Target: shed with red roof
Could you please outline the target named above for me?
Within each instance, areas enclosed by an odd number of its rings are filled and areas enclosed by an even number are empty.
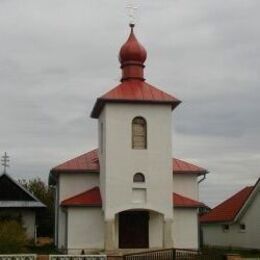
[[[200,217],[200,221],[203,233],[203,241],[204,245],[213,246],[225,246],[253,249],[260,249],[260,177],[255,185],[246,187],[241,190],[223,202],[218,205],[210,211]]]

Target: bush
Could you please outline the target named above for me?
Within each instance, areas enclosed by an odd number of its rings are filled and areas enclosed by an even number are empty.
[[[5,254],[11,254],[20,253],[24,252],[25,248],[27,242],[26,235],[24,228],[23,229],[22,224],[17,221],[13,220],[4,220],[0,222],[0,253]]]
[[[39,178],[35,178],[33,179],[27,180],[23,179],[18,181],[24,186],[25,190],[26,189],[39,199],[42,203],[43,203],[48,207],[45,209],[41,209],[41,210],[37,212],[36,218],[37,226],[38,226],[37,231],[37,235],[40,236],[44,237],[46,236],[53,237],[54,227],[54,194],[53,189],[52,189],[45,183]]]

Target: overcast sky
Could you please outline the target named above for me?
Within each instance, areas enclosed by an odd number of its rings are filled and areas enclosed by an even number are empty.
[[[146,48],[148,53],[145,74],[147,81],[184,101],[173,113],[173,156],[190,161],[208,169],[210,173],[200,187],[201,199],[212,207],[245,186],[254,184],[260,175],[260,61],[259,0],[162,0],[138,0],[139,7],[136,22],[136,35]],[[120,70],[117,58],[120,47],[127,38],[129,33],[127,13],[124,0],[0,0],[0,155],[7,151],[11,158],[11,168],[7,170],[14,178],[28,178],[38,176],[47,180],[49,169],[62,162],[97,147],[97,121],[89,117],[96,98],[118,84],[120,77]]]

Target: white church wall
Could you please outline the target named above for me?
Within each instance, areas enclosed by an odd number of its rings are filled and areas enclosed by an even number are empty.
[[[86,253],[91,251],[103,249],[104,247],[104,219],[103,214],[101,208],[71,207],[68,210],[68,235],[67,239],[68,253],[71,254],[77,254],[81,253],[81,250],[84,249]]]
[[[150,212],[149,215],[149,247],[152,248],[159,248],[163,247],[163,215],[159,214],[155,212]]]
[[[172,203],[170,199],[172,192],[172,182],[171,139],[171,119],[172,115],[171,106],[166,105],[122,104],[106,104],[103,112],[107,120],[102,121],[104,122],[103,131],[105,131],[103,142],[104,146],[103,149],[101,171],[105,173],[100,178],[104,178],[101,182],[106,188],[103,198],[105,204],[105,213],[106,219],[113,219],[115,214],[121,211],[133,208],[145,208],[164,213],[166,218],[172,219]],[[147,122],[147,149],[143,150],[132,149],[132,120],[137,116],[141,116],[145,118]],[[146,180],[145,184],[146,194],[146,203],[136,203],[132,201],[132,189],[134,188],[133,177],[136,172],[144,173]]]
[[[198,249],[198,216],[197,209],[190,208],[175,208],[174,211],[173,232],[174,247],[177,248]]]
[[[106,178],[105,169],[105,165],[106,159],[105,161],[106,146],[105,147],[106,141],[106,137],[105,133],[106,129],[106,112],[104,108],[103,110],[99,117],[98,124],[98,147],[99,147],[98,152],[100,171],[99,179],[100,185],[100,190],[103,203],[102,202],[102,207],[105,212],[106,205],[104,202],[106,187],[105,188]]]
[[[74,173],[68,174],[64,173],[59,176],[60,187],[59,192],[59,202],[61,202],[66,199],[70,197],[78,194],[99,185],[99,174],[97,173]]]
[[[59,183],[57,187],[58,197],[58,205],[64,200],[70,197],[78,194],[99,185],[99,174],[95,173],[76,173],[68,174],[64,173],[59,176]],[[58,228],[56,245],[61,249],[66,248],[66,221],[67,221],[66,217],[66,213],[63,208],[58,206],[57,215],[57,224]]]
[[[54,185],[55,189],[55,199],[54,197],[55,201],[55,222],[54,231],[55,229],[54,240],[55,246],[58,247],[58,226],[59,218],[58,214],[59,208],[59,183],[58,179],[55,187]]]
[[[58,234],[57,238],[58,238],[57,244],[58,248],[62,250],[63,249],[66,247],[66,213],[63,208],[59,206],[58,209],[58,224],[57,222],[58,229]]]
[[[174,192],[193,199],[196,200],[198,200],[199,194],[198,190],[197,175],[191,174],[174,174],[173,177],[173,190]]]
[[[259,222],[260,216],[260,193],[258,192],[252,204],[248,208],[244,216],[237,222],[229,225],[229,230],[223,230],[223,223],[202,224],[203,235],[203,240],[205,245],[226,246],[238,247],[245,248],[260,249],[260,220]],[[240,224],[245,224],[246,229],[241,231]]]

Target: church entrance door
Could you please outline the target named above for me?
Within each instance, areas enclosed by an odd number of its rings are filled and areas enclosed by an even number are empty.
[[[149,246],[149,213],[145,211],[127,211],[119,213],[119,247],[122,248],[148,248]]]

